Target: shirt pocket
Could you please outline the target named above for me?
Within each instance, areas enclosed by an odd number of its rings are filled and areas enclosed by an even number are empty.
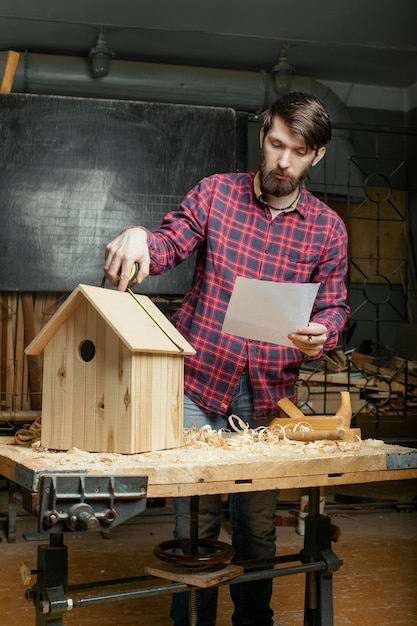
[[[291,248],[288,252],[284,265],[285,269],[285,280],[289,282],[309,282],[318,264],[320,256],[320,251],[319,247],[315,245],[308,246],[310,247]]]

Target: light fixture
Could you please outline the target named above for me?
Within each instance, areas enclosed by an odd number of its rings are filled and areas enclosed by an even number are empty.
[[[93,76],[97,78],[105,77],[109,73],[111,60],[116,55],[109,47],[105,38],[106,30],[102,29],[100,33],[95,47],[90,50],[89,55],[91,61]]]
[[[273,67],[271,71],[274,76],[275,85],[277,89],[280,94],[287,93],[291,88],[292,76],[295,72],[295,68],[290,65],[287,58],[287,51],[289,47],[289,44],[285,44],[282,49],[278,64]]]

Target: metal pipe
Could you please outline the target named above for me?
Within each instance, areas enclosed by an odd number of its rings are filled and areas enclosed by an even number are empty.
[[[166,103],[229,107],[251,113],[260,113],[280,94],[276,72],[231,70],[227,69],[185,66],[142,62],[113,60],[109,74],[102,78],[94,79],[89,58],[39,54],[25,52],[21,57],[16,72],[12,91],[23,93],[81,96],[104,98],[128,99]],[[328,109],[332,121],[349,121],[349,116],[344,104],[331,89],[309,77],[293,76],[290,80],[290,89],[295,90],[303,90],[314,94],[322,100]],[[0,65],[5,64],[7,52],[0,52]]]
[[[82,607],[116,601],[121,601],[154,596],[169,593],[176,593],[190,590],[189,586],[185,583],[175,582],[171,582],[168,584],[162,584],[145,588],[126,591],[114,592],[75,598],[71,599],[74,607]],[[316,562],[273,570],[268,570],[245,573],[231,580],[220,583],[216,586],[223,586],[229,584],[234,584],[298,574],[325,571],[328,565],[323,561]]]
[[[232,70],[125,61],[112,61],[110,72],[105,78],[93,78],[89,58],[24,53],[21,57],[14,80],[13,91],[23,93],[81,96],[124,99],[197,105],[231,107],[237,110],[252,112],[259,112],[265,107],[268,76],[263,72],[236,71]],[[5,53],[0,53],[0,60],[5,59]],[[269,77],[270,88],[274,89]]]

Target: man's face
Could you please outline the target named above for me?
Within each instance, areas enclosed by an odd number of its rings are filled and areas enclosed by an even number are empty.
[[[306,146],[304,139],[293,133],[280,117],[274,116],[270,130],[265,134],[263,128],[260,135],[261,153],[260,173],[262,193],[277,196],[289,195],[296,189],[312,167],[318,163],[325,154],[326,149],[322,147],[315,151]]]

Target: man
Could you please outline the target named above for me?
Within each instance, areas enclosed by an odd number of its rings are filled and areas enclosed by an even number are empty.
[[[335,347],[348,315],[344,278],[347,267],[347,236],[344,224],[335,212],[308,192],[303,182],[310,169],[324,157],[332,132],[327,110],[318,99],[306,93],[292,92],[281,97],[265,112],[260,133],[261,161],[259,172],[215,175],[202,180],[188,193],[178,210],[167,215],[160,226],[151,232],[142,227],[129,228],[107,245],[104,269],[110,282],[121,290],[125,290],[133,261],[140,264],[138,283],[150,274],[160,274],[177,265],[197,250],[196,267],[191,288],[172,321],[196,350],[196,356],[185,357],[184,426],[189,427],[193,423],[198,427],[208,423],[216,429],[226,425],[224,417],[234,412],[252,427],[267,424],[277,413],[276,400],[283,397],[294,399],[299,368],[304,356],[315,357]],[[309,325],[290,332],[293,348],[250,340],[222,333],[223,320],[237,276],[279,282],[320,283]],[[275,554],[275,521],[276,491],[231,494],[229,501],[235,561],[272,558]],[[234,607],[233,626],[272,626],[273,612],[270,607],[272,583],[271,579],[230,586]],[[220,496],[200,497],[199,538],[216,539],[220,530],[221,510]],[[198,591],[198,626],[215,625],[217,589]],[[188,499],[175,500],[176,516],[175,539],[186,538],[189,532]],[[188,626],[188,594],[174,594],[171,615],[175,626]]]

